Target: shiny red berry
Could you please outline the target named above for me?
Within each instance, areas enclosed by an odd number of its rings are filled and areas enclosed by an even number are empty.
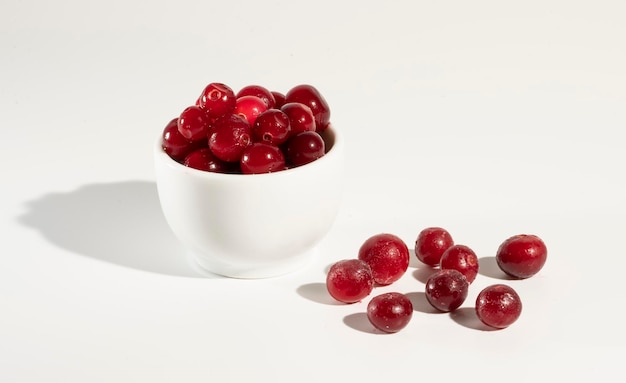
[[[441,258],[440,265],[440,269],[454,269],[462,273],[466,278],[470,284],[474,281],[478,273],[479,268],[478,257],[472,249],[464,245],[457,244],[448,248],[443,254]]]
[[[297,167],[314,161],[325,155],[325,143],[322,137],[315,131],[309,131],[305,132],[302,132],[290,138],[287,144],[286,156],[289,163]]]
[[[315,119],[311,110],[309,107],[303,104],[295,102],[283,104],[281,109],[288,117],[290,121],[292,135],[295,135],[301,132],[308,131],[316,131],[316,126]]]
[[[502,329],[507,327],[514,323],[521,316],[522,308],[522,303],[520,298],[516,291],[510,286],[502,284],[496,284],[484,288],[478,295],[476,299],[475,309],[478,317],[483,323],[491,327]]]
[[[425,294],[428,301],[434,308],[444,312],[449,312],[455,310],[462,305],[467,297],[469,290],[469,283],[462,273],[453,269],[438,270],[430,276],[426,283],[425,290]]]
[[[178,130],[178,118],[174,118],[165,127],[162,134],[162,148],[171,158],[179,162],[183,162],[185,157],[194,150],[207,145],[206,140],[191,141],[182,136]]]
[[[199,170],[222,173],[227,172],[229,168],[226,162],[222,161],[214,155],[208,147],[198,149],[188,154],[185,159],[183,163],[186,166]]]
[[[397,292],[388,292],[373,297],[368,304],[367,309],[367,316],[371,324],[377,329],[387,333],[395,333],[405,328],[411,320],[413,312],[413,305],[409,298],[404,294]]]
[[[426,265],[435,266],[439,265],[442,256],[445,250],[454,244],[454,242],[449,232],[441,227],[429,227],[424,229],[419,233],[415,243],[415,253],[417,258]]]
[[[272,94],[275,100],[275,103],[274,108],[280,109],[285,103],[285,96],[283,93],[276,91],[271,91]]]
[[[196,105],[205,110],[210,119],[214,120],[227,114],[232,113],[235,107],[236,100],[236,96],[233,90],[225,84],[219,83],[209,83],[203,90],[196,102]]]
[[[182,136],[189,140],[195,141],[206,137],[209,129],[209,119],[205,111],[198,106],[194,105],[186,108],[182,111],[178,119],[177,127]]]
[[[244,96],[255,96],[263,100],[267,107],[267,109],[271,109],[276,107],[276,101],[274,95],[271,91],[264,87],[259,85],[248,85],[242,88],[237,92],[236,97],[240,98]]]
[[[241,116],[252,126],[256,120],[257,116],[268,109],[267,104],[260,97],[248,95],[237,98],[235,108],[233,113]]]
[[[268,109],[257,116],[256,120],[252,126],[253,138],[256,141],[265,142],[279,146],[287,140],[291,132],[291,127],[289,119],[285,113],[278,109]]]
[[[255,142],[243,150],[240,161],[240,169],[243,174],[256,174],[276,172],[278,171],[285,170],[285,159],[283,153],[277,146],[263,142]]]
[[[329,105],[320,92],[313,85],[303,84],[291,88],[285,95],[285,103],[296,102],[301,103],[308,106],[311,110],[314,116],[316,124],[316,131],[321,132],[327,128],[330,121],[331,114]]]
[[[496,254],[496,261],[501,270],[513,278],[522,279],[528,278],[538,273],[543,267],[547,259],[547,248],[544,242],[537,235],[523,234],[519,234],[506,239],[499,247]]]
[[[374,281],[371,269],[367,263],[357,259],[346,259],[335,262],[330,268],[326,278],[326,286],[329,293],[332,297],[338,301],[346,303],[352,303],[359,302],[369,295],[372,291],[374,287]]]
[[[372,270],[375,282],[379,285],[388,285],[396,281],[401,278],[408,268],[409,262],[409,251],[407,245],[398,236],[387,233],[381,233],[372,236],[365,241],[358,250],[358,258],[369,264]]]
[[[208,145],[214,155],[223,161],[230,162],[239,162],[244,149],[252,143],[252,133],[251,128],[247,121],[240,116],[235,114],[230,114],[215,121],[212,126],[211,133],[208,139]]]

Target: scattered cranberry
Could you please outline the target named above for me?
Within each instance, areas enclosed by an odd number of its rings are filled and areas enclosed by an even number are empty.
[[[240,163],[240,168],[243,174],[257,174],[274,172],[284,170],[285,168],[285,159],[281,150],[281,149],[274,145],[262,142],[256,142],[245,148],[242,153]]]
[[[325,155],[325,143],[321,136],[316,131],[308,131],[306,132],[302,132],[292,137],[288,142],[286,152],[287,160],[294,166],[300,166],[316,160]]]
[[[264,87],[259,85],[247,85],[240,89],[240,90],[236,95],[237,99],[246,96],[254,96],[259,98],[265,102],[267,109],[271,109],[276,107],[276,101],[274,95],[271,91]]]
[[[206,141],[202,140],[194,141],[189,140],[182,136],[178,129],[178,118],[173,118],[166,126],[163,131],[162,140],[162,148],[171,158],[179,162],[183,162],[186,156],[194,150],[206,144]]]
[[[523,234],[519,234],[506,239],[499,247],[496,254],[496,261],[501,270],[513,278],[522,279],[528,278],[539,272],[543,267],[547,259],[547,248],[543,241],[536,235]]]
[[[187,155],[183,163],[186,166],[199,170],[222,173],[226,172],[228,170],[228,166],[226,163],[215,156],[208,147],[204,148],[201,148],[194,151]]]
[[[194,105],[186,108],[182,111],[178,119],[177,125],[178,129],[182,136],[189,140],[195,141],[206,137],[208,132],[209,123],[209,119],[205,111],[198,106]]]
[[[231,114],[217,120],[213,125],[211,134],[208,141],[209,148],[221,160],[229,162],[236,162],[240,161],[241,156],[245,148],[252,143],[251,128],[247,121],[237,114]]]
[[[450,247],[444,252],[441,258],[440,265],[440,269],[454,269],[462,273],[466,278],[470,284],[474,281],[478,273],[479,265],[477,256],[473,250],[467,246],[458,244]]]
[[[308,106],[313,113],[315,119],[317,132],[321,132],[327,128],[330,121],[330,109],[328,103],[317,89],[311,85],[303,84],[294,87],[287,92],[285,96],[285,103],[297,102]]]
[[[326,278],[326,286],[329,293],[333,298],[341,302],[348,303],[360,302],[372,292],[374,285],[374,281],[371,269],[367,263],[357,259],[346,259],[334,263],[330,268]]]
[[[388,285],[396,281],[405,273],[408,268],[409,262],[409,253],[407,245],[398,237],[392,234],[384,233],[371,236],[361,246],[358,252],[358,258],[368,263],[372,270],[375,282],[379,285]]]
[[[467,297],[469,289],[469,283],[463,274],[456,270],[452,269],[440,270],[431,275],[427,281],[425,288],[425,294],[428,301],[434,308],[444,312],[449,312],[454,310],[461,306]]]
[[[219,83],[209,83],[203,90],[196,103],[196,105],[205,110],[208,116],[213,120],[233,112],[236,102],[236,96],[233,90],[225,84]]]
[[[407,296],[398,292],[389,292],[373,297],[368,304],[367,309],[367,317],[374,327],[386,333],[395,333],[406,327],[412,318],[413,311],[413,307],[411,302]]]
[[[419,233],[415,243],[415,253],[418,259],[426,265],[435,266],[439,265],[442,256],[445,250],[454,244],[454,242],[449,232],[443,228],[437,227],[430,227],[424,229]]]
[[[279,145],[286,141],[290,134],[291,128],[289,118],[285,113],[278,109],[269,109],[259,114],[252,126],[253,137],[256,141],[260,141],[276,145]]]
[[[235,109],[233,113],[242,117],[252,126],[256,120],[257,116],[268,109],[267,104],[260,98],[256,96],[252,96],[248,95],[237,98],[236,103]]]
[[[288,117],[290,121],[292,135],[295,135],[301,132],[308,131],[316,131],[316,126],[315,119],[311,110],[309,107],[303,104],[295,102],[283,104],[281,109]]]
[[[516,291],[508,285],[500,284],[485,287],[477,296],[475,308],[478,318],[485,324],[491,327],[502,329],[508,327],[520,317],[522,310],[522,303],[520,298]]]

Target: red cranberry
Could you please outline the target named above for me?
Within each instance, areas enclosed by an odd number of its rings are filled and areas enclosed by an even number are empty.
[[[228,168],[227,164],[216,157],[211,151],[208,147],[206,148],[201,148],[194,151],[187,155],[183,163],[184,165],[195,169],[212,172],[217,172],[222,173],[227,172]]]
[[[358,258],[368,263],[372,270],[375,282],[380,285],[388,285],[396,281],[405,273],[408,268],[409,262],[409,253],[407,245],[398,237],[392,234],[382,233],[370,237],[362,244],[358,252]]]
[[[327,275],[326,282],[326,286],[329,293],[333,298],[341,302],[348,303],[352,303],[359,302],[366,297],[372,292],[374,286],[374,282],[371,269],[367,263],[357,259],[348,259],[338,261],[331,266]]]
[[[268,109],[276,108],[276,101],[272,92],[266,88],[262,86],[258,85],[247,85],[241,89],[236,95],[237,98],[240,98],[244,96],[254,96],[258,97],[263,100],[266,105]]]
[[[208,132],[209,124],[209,119],[205,111],[198,106],[193,105],[186,108],[180,114],[177,125],[178,129],[182,136],[189,140],[195,141],[206,137]]]
[[[274,172],[284,170],[285,168],[285,158],[280,148],[271,144],[260,142],[255,142],[243,150],[241,157],[240,164],[241,172],[244,174],[257,174]]]
[[[536,235],[520,234],[511,237],[505,240],[499,247],[496,254],[496,261],[501,270],[513,278],[522,279],[528,278],[539,272],[543,267],[547,259],[547,248],[543,241]]]
[[[242,96],[236,100],[236,104],[235,109],[233,113],[239,115],[245,119],[251,127],[253,125],[258,115],[267,110],[268,108],[264,101],[260,98],[255,96]]]
[[[470,284],[474,281],[478,273],[479,265],[477,256],[473,250],[467,246],[463,245],[453,245],[446,250],[441,257],[440,268],[443,269],[454,269],[462,273],[466,278]]]
[[[314,116],[316,124],[316,131],[321,132],[326,129],[330,121],[330,109],[328,103],[317,89],[311,85],[303,84],[294,87],[287,92],[285,96],[285,103],[296,102],[309,106]]]
[[[214,120],[227,114],[232,113],[235,107],[236,99],[235,93],[231,88],[224,84],[218,83],[209,83],[203,90],[196,103],[196,105],[205,110],[210,119]]]
[[[469,289],[469,283],[462,273],[453,269],[446,269],[437,271],[431,275],[427,281],[425,289],[425,294],[429,303],[435,308],[444,312],[449,312],[454,310],[461,306],[467,297]]]
[[[316,131],[316,123],[312,112],[310,108],[303,104],[295,102],[283,104],[281,110],[289,117],[292,135],[294,135],[306,131]]]
[[[236,162],[240,161],[241,156],[245,148],[252,143],[252,134],[250,125],[241,116],[234,114],[230,114],[215,121],[212,127],[210,135],[208,139],[208,145],[214,155],[223,161],[232,162]]]
[[[443,228],[437,227],[430,227],[424,229],[419,233],[415,243],[415,253],[418,259],[426,265],[435,266],[439,265],[443,252],[448,248],[454,244],[454,242],[449,232]]]
[[[276,91],[271,91],[272,95],[274,96],[275,102],[274,108],[280,109],[285,103],[285,96],[283,93]]]
[[[411,301],[406,295],[398,292],[389,292],[373,297],[368,304],[367,309],[367,317],[374,327],[386,333],[395,333],[406,327],[412,318],[413,308]]]
[[[162,149],[173,159],[179,162],[183,162],[185,157],[194,150],[207,144],[205,140],[192,141],[183,137],[178,130],[178,118],[173,118],[166,126],[163,131],[162,138]]]
[[[325,155],[325,143],[322,137],[315,131],[308,131],[306,132],[302,132],[290,138],[287,144],[286,155],[289,162],[294,166],[300,166],[314,161]]]
[[[285,113],[278,109],[268,109],[257,116],[256,120],[252,126],[253,137],[256,141],[260,141],[276,145],[279,145],[286,141],[290,134],[291,130],[290,122],[288,117]]]
[[[516,291],[508,285],[500,284],[485,287],[477,296],[475,308],[478,318],[485,324],[491,327],[502,329],[507,327],[514,323],[520,317],[522,310],[522,303],[520,298]]]

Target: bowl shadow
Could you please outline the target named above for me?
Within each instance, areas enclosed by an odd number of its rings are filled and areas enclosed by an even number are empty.
[[[155,182],[141,181],[123,181],[111,183],[88,184],[69,192],[61,193],[49,193],[27,203],[27,211],[17,219],[23,225],[39,231],[48,241],[59,247],[80,255],[134,269],[172,276],[214,278],[223,278],[201,270],[189,257],[186,250],[171,231],[162,213],[159,201]]]

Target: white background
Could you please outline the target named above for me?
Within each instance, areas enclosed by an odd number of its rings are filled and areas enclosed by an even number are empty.
[[[0,5],[0,166],[2,182],[0,204],[0,382],[153,382],[442,381],[525,382],[555,378],[559,381],[618,381],[626,354],[623,318],[626,213],[623,130],[626,126],[626,2],[616,1],[298,1],[27,1],[7,0]],[[333,229],[320,246],[318,257],[308,268],[284,277],[261,280],[233,280],[203,274],[189,264],[161,214],[154,181],[152,144],[167,122],[196,99],[203,87],[214,80],[238,89],[252,83],[283,92],[300,83],[314,84],[332,107],[332,122],[345,134],[347,155],[344,203]],[[401,281],[373,292],[400,291],[410,295],[416,309],[408,328],[388,336],[373,331],[364,314],[367,301],[352,305],[335,304],[325,292],[325,271],[336,259],[353,258],[364,239],[381,231],[397,234],[412,248],[417,232],[428,226],[445,226],[458,242],[474,248],[481,260],[481,271],[463,307],[454,315],[433,312],[423,298],[424,281],[430,271],[414,259]],[[500,241],[518,232],[541,235],[550,250],[547,264],[538,275],[523,281],[505,281],[493,262]],[[473,315],[473,301],[481,288],[491,283],[510,283],[524,299],[521,319],[503,331],[487,331]]]

